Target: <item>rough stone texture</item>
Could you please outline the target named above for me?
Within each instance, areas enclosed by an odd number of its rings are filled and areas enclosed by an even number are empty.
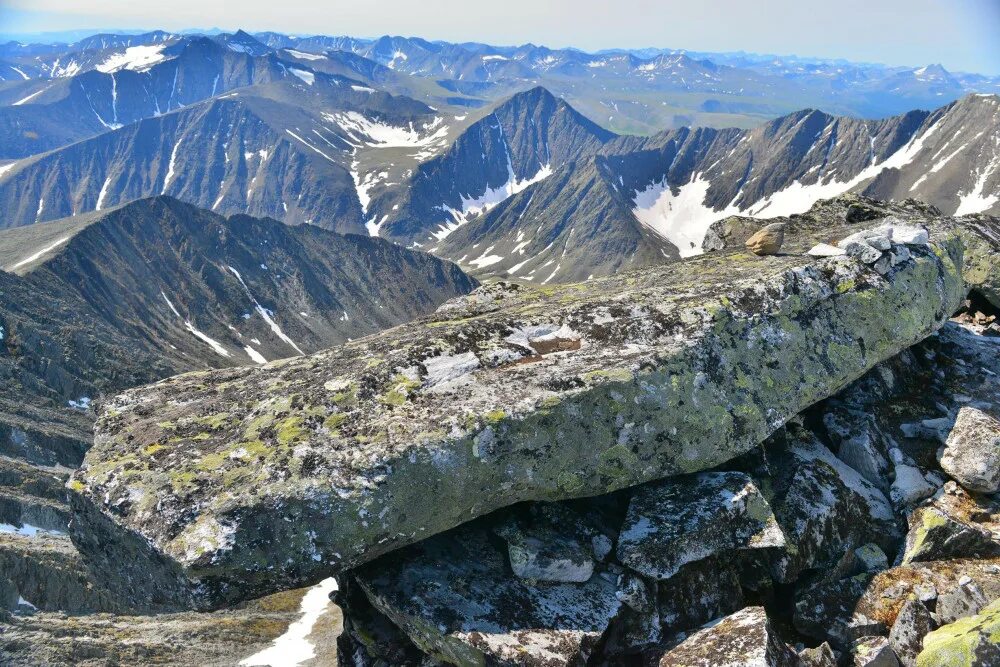
[[[775,633],[762,607],[748,607],[717,622],[693,634],[680,644],[663,655],[659,662],[659,667],[791,667],[797,665],[797,656]]]
[[[91,612],[119,612],[129,608],[128,598],[118,596],[101,586],[79,557],[72,544],[65,534],[40,533],[30,536],[0,531],[0,581],[9,581],[17,595],[41,610],[60,610],[74,613]]]
[[[585,582],[592,576],[596,560],[602,560],[608,552],[601,553],[601,549],[595,550],[593,540],[601,535],[595,527],[587,524],[581,516],[569,509],[553,503],[537,503],[529,506],[525,511],[525,517],[512,516],[494,531],[506,541],[510,565],[515,575],[525,579],[558,582]]]
[[[799,661],[803,667],[837,667],[837,659],[831,646],[826,641],[814,648],[806,648],[798,652]]]
[[[904,605],[897,616],[889,635],[889,643],[903,667],[914,667],[918,655],[922,649],[923,637],[936,627],[933,619],[923,602],[911,597]]]
[[[855,585],[857,577],[828,584],[825,591],[816,591],[810,598],[817,600],[824,596],[836,597],[843,601],[842,614],[815,615],[805,598],[800,605],[797,600],[796,627],[800,627],[800,620],[810,620],[819,634],[806,633],[823,639],[826,635],[824,625],[831,629],[849,623],[857,624],[863,620],[881,626],[881,633],[888,633],[905,603],[913,596],[930,602],[936,600],[935,613],[941,612],[941,596],[964,587],[959,583],[966,580],[965,588],[973,585],[988,599],[1000,599],[1000,559],[971,560],[966,558],[898,566],[877,574],[873,578],[862,580],[861,586]]]
[[[1000,664],[1000,599],[984,609],[981,614],[963,619],[942,627],[924,637],[923,649],[916,661],[917,667],[973,667]]]
[[[755,476],[764,481],[769,470],[773,479],[768,480],[775,493],[771,503],[788,545],[773,561],[772,571],[777,581],[787,583],[796,580],[804,570],[836,562],[849,547],[874,542],[888,547],[896,531],[894,512],[882,492],[820,444],[810,432],[800,428],[789,428],[789,440],[783,449],[777,448],[766,469],[756,471]]]
[[[978,495],[971,495],[953,482],[948,482],[933,499],[914,510],[908,517],[910,528],[906,538],[903,562],[944,560],[950,558],[960,558],[991,557],[1000,555],[1000,506],[995,499]]]
[[[420,649],[436,659],[459,665],[510,664],[549,666],[577,664],[588,657],[622,606],[616,596],[617,576],[606,570],[597,571],[586,583],[528,583],[510,574],[506,552],[490,542],[488,529],[470,524],[390,554],[353,572],[356,582],[367,595],[372,605],[401,628]]]
[[[741,473],[725,472],[721,473],[704,473],[672,479],[639,489],[633,496],[618,542],[618,560],[634,570],[655,579],[669,579],[685,564],[716,554],[739,549],[759,549],[785,546],[785,539],[766,500],[750,477]]]
[[[711,558],[691,563],[683,567],[674,577],[658,583],[658,613],[666,634],[689,631],[717,618],[734,612],[746,605],[746,599],[740,579],[741,572],[739,559],[728,558]]]
[[[100,570],[126,567],[136,589],[155,592],[165,605],[209,607],[317,580],[520,499],[555,499],[604,493],[672,474],[707,469],[752,448],[798,411],[841,388],[869,368],[936,330],[964,296],[961,243],[950,231],[884,276],[847,257],[812,261],[785,255],[747,261],[746,255],[713,254],[670,266],[574,285],[539,289],[493,286],[440,308],[437,315],[321,353],[256,368],[184,375],[123,395],[103,406],[94,447],[73,480],[76,542]],[[464,360],[472,352],[476,369],[435,385],[428,381],[427,361]]]
[[[967,406],[960,410],[947,441],[941,461],[941,467],[967,490],[984,493],[994,493],[1000,490],[1000,420],[975,407]]]
[[[784,235],[785,223],[773,223],[765,226],[751,236],[745,243],[746,248],[756,255],[773,255],[779,252],[784,241]]]
[[[889,625],[879,620],[857,612],[855,607],[864,594],[872,579],[871,573],[862,573],[847,578],[830,581],[821,581],[805,587],[796,594],[793,619],[794,627],[804,635],[827,641],[842,651],[850,650],[854,642],[863,637],[887,633]]]
[[[853,667],[899,667],[899,662],[887,639],[880,636],[871,636],[860,639],[853,647]]]
[[[823,422],[837,456],[848,465],[860,473],[865,479],[885,492],[889,491],[888,479],[889,475],[888,446],[871,412],[841,407],[832,407],[823,414]]]
[[[107,614],[69,615],[62,613],[42,612],[0,619],[0,660],[5,667],[73,666],[78,667],[107,667],[111,665],[169,665],[173,667],[232,667],[244,659],[267,647],[301,617],[300,606],[305,590],[300,589],[277,594],[248,603],[238,608],[210,613],[192,612],[151,616],[131,616]],[[317,658],[302,663],[302,667],[335,667],[329,661],[319,658],[325,651],[330,654],[333,642],[340,631],[341,614],[332,603],[305,638],[315,647]]]

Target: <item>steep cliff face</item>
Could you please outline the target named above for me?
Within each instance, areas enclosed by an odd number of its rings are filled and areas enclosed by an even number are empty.
[[[81,550],[111,569],[107,544],[118,543],[137,564],[130,576],[151,578],[163,604],[217,605],[328,575],[519,500],[556,499],[605,493],[668,475],[710,468],[749,450],[803,408],[835,392],[871,367],[930,334],[956,310],[967,289],[962,277],[965,246],[956,227],[944,219],[933,229],[933,243],[898,251],[905,259],[884,272],[852,257],[815,259],[793,252],[760,260],[740,253],[718,253],[666,267],[573,286],[534,289],[495,285],[442,308],[430,318],[328,351],[273,366],[175,379],[108,401],[97,426],[97,444],[74,479]],[[852,227],[834,210],[828,218],[848,235]],[[279,576],[267,566],[272,557],[286,564]],[[202,509],[196,517],[185,511],[194,498]]]

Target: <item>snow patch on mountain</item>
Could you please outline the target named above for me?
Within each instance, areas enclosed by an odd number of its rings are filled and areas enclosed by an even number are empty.
[[[664,180],[650,185],[635,193],[633,213],[638,221],[672,243],[679,251],[681,258],[702,253],[701,244],[710,225],[718,219],[739,212],[731,205],[722,211],[717,211],[704,204],[711,183],[700,174],[695,174],[689,183],[674,188]]]
[[[461,226],[467,223],[470,219],[487,211],[508,198],[522,191],[531,185],[544,179],[554,173],[550,164],[542,165],[538,171],[532,176],[523,180],[517,179],[508,154],[508,180],[501,186],[494,188],[487,188],[482,194],[472,197],[460,195],[461,204],[458,210],[443,203],[439,208],[447,213],[452,217],[452,221],[445,222],[432,235],[436,240],[441,241]]]
[[[59,239],[47,246],[28,256],[7,268],[8,271],[12,271],[26,265],[30,264],[39,259],[44,255],[64,244],[71,238],[67,236]]]
[[[301,80],[308,85],[312,86],[315,82],[315,73],[295,68],[289,68],[289,71],[295,76]]]
[[[106,60],[95,67],[99,72],[110,73],[122,70],[144,71],[156,64],[169,59],[162,53],[167,44],[158,44],[156,45],[145,45],[128,47],[124,52],[115,53],[109,56]]]
[[[370,146],[385,148],[401,147],[406,148],[443,147],[447,139],[448,127],[442,123],[439,117],[417,128],[412,121],[405,125],[395,125],[371,118],[355,111],[339,113],[323,113],[324,118],[329,122],[337,124],[356,142]]]

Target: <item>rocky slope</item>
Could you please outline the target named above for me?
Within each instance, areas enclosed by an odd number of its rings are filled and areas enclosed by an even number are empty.
[[[430,123],[434,117],[422,103],[361,87],[351,80],[282,66],[285,76],[276,82],[258,85],[130,124],[66,147],[0,167],[0,199],[7,212],[0,227],[12,227],[94,211],[142,197],[169,194],[204,208],[227,214],[240,213],[271,216],[292,224],[307,222],[342,232],[364,232],[362,207],[357,197],[351,167],[357,119],[390,131],[414,122]]]
[[[226,218],[162,196],[103,212],[0,232],[0,291],[5,295],[0,310],[0,372],[11,389],[2,399],[2,452],[44,463],[77,464],[89,439],[91,401],[107,393],[193,369],[255,364],[310,352],[405,321],[474,286],[454,265],[372,238],[336,235],[311,226],[289,227],[272,220],[240,216]]]
[[[374,198],[368,210],[381,236],[406,244],[416,242],[423,246],[434,243],[465,223],[469,217],[486,210],[535,182],[545,179],[554,170],[572,160],[594,153],[614,136],[582,116],[566,103],[542,88],[535,88],[513,96],[496,107],[491,113],[467,128],[444,153],[418,165],[406,188]]]
[[[513,506],[384,556],[342,576],[337,601],[345,611],[345,630],[338,643],[341,665],[418,664],[429,659],[448,664],[593,665],[922,665],[992,665],[998,652],[995,600],[1000,599],[1000,542],[996,530],[1000,466],[994,451],[1000,439],[1000,383],[994,370],[1000,351],[997,305],[983,298],[976,276],[965,271],[973,290],[957,318],[917,345],[881,363],[842,390],[791,418],[757,448],[704,472],[678,475],[616,493],[574,501],[529,503]],[[862,205],[871,217],[851,225],[894,225],[893,237],[902,238],[906,223],[928,223],[929,208],[881,206],[849,197],[826,205],[824,224],[790,226],[787,236],[794,254],[813,244],[820,227],[832,236],[841,233],[831,223],[860,215]],[[995,257],[1000,247],[981,232],[1000,220],[968,220],[966,255]],[[886,311],[898,320],[912,315],[907,307]],[[737,387],[744,381],[738,372],[730,378]]]
[[[839,118],[816,111],[800,111],[751,130],[678,129],[646,139],[624,138],[608,143],[595,158],[577,161],[558,170],[545,183],[534,184],[434,247],[434,252],[458,262],[475,274],[532,281],[570,282],[642,265],[700,253],[706,229],[714,222],[731,214],[770,218],[805,212],[817,200],[853,191],[885,199],[918,198],[949,214],[1000,213],[1000,96],[970,96],[932,113],[916,112],[879,121]]]
[[[963,298],[964,241],[956,222],[938,219],[932,248],[918,245],[886,272],[851,258],[812,260],[795,252],[762,260],[717,253],[667,267],[574,286],[545,289],[490,287],[415,324],[278,366],[173,380],[123,395],[106,405],[98,424],[97,443],[75,478],[80,549],[110,568],[111,542],[130,553],[130,577],[149,578],[164,604],[214,605],[328,575],[519,500],[564,498],[608,492],[667,475],[709,468],[751,449],[788,418],[938,328]],[[278,575],[256,558],[262,548],[287,565]],[[826,231],[852,227],[833,209]],[[894,319],[875,314],[889,310],[906,314]],[[193,500],[201,507],[196,517],[186,511]],[[420,501],[434,488],[432,506]]]
[[[187,633],[208,664],[231,664],[248,654],[215,628],[246,628],[258,647],[282,630],[289,615],[260,616],[262,601],[214,613],[180,612],[156,618],[113,616],[117,610],[226,605],[339,572],[335,600],[345,614],[336,652],[338,664],[690,665],[719,663],[780,665],[895,664],[945,665],[956,650],[991,656],[995,601],[1000,595],[1000,510],[991,493],[1000,488],[1000,466],[990,443],[1000,436],[996,301],[993,297],[999,219],[980,216],[950,219],[915,201],[889,205],[851,195],[814,207],[809,215],[785,220],[785,254],[764,258],[742,253],[742,239],[766,222],[734,217],[713,229],[719,249],[667,267],[574,286],[535,288],[496,284],[442,307],[433,317],[334,350],[255,370],[184,376],[121,396],[103,407],[97,445],[69,484],[72,511],[58,494],[60,482],[20,465],[7,467],[12,499],[29,488],[39,501],[0,519],[27,526],[29,516],[56,530],[71,510],[77,557],[63,535],[48,532],[29,549],[15,533],[17,561],[62,583],[47,595],[22,576],[6,594],[28,591],[46,604],[100,611],[75,621],[14,602],[0,650],[14,664],[31,664],[27,647],[39,642],[56,665],[88,657],[127,660],[137,653],[189,665],[194,654],[167,647],[174,632]],[[334,618],[328,610],[307,638],[317,664],[333,660]],[[843,256],[816,258],[812,246],[849,236],[864,240]],[[325,582],[304,597],[322,601],[332,588]]]

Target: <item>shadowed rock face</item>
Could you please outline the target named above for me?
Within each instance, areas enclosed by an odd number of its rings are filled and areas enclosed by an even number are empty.
[[[162,605],[214,606],[317,580],[519,500],[558,499],[605,493],[673,474],[705,470],[747,451],[802,409],[842,388],[870,368],[939,328],[963,297],[961,238],[947,229],[884,275],[847,256],[820,260],[790,254],[759,259],[745,254],[717,254],[637,274],[542,290],[493,285],[442,307],[434,316],[315,355],[249,369],[236,369],[178,377],[110,400],[99,418],[95,445],[73,480],[77,543],[101,570],[126,570],[135,587],[145,578]],[[128,547],[129,558],[121,558],[118,544]]]

